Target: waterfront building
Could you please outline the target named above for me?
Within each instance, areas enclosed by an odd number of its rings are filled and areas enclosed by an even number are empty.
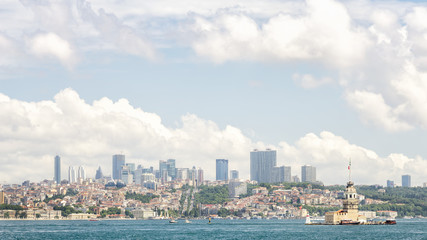
[[[333,212],[327,212],[325,215],[325,223],[328,224],[335,224],[333,225],[339,224],[343,221],[358,222],[358,223],[362,222],[366,222],[366,217],[359,214],[358,207],[359,201],[356,190],[352,181],[348,181],[346,189],[344,193],[343,209]]]
[[[95,179],[100,179],[104,177],[100,166],[99,166],[98,170],[96,172]]]
[[[5,202],[5,195],[3,191],[1,191],[0,194],[0,204],[4,204]]]
[[[76,173],[73,166],[69,166],[68,175],[68,179],[69,183],[75,183],[77,181],[76,174]]]
[[[402,175],[402,187],[411,187],[411,176],[409,175]]]
[[[54,161],[54,179],[57,184],[60,184],[61,180],[61,161],[59,156],[57,156],[59,155],[55,156]]]
[[[271,177],[273,169],[276,165],[276,156],[277,154],[275,150],[268,149],[265,151],[258,151],[256,148],[254,151],[250,152],[250,179],[253,180],[257,181],[259,183],[269,183],[273,182]]]
[[[309,182],[313,183],[316,182],[316,168],[312,166],[308,165],[305,165],[301,167],[301,181],[304,182]]]
[[[228,160],[226,159],[216,159],[216,180],[219,180],[224,181],[228,180]]]
[[[394,181],[390,180],[387,180],[387,187],[392,188],[394,188],[395,184],[394,185]]]
[[[239,179],[239,172],[236,170],[231,170],[230,173],[231,179]]]
[[[113,155],[112,162],[112,176],[114,180],[120,180],[121,178],[121,170],[123,165],[124,167],[125,163],[125,155],[119,154],[115,154],[117,155]]]

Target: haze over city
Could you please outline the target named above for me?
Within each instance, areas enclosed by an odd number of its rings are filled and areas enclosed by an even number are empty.
[[[112,154],[126,154],[126,161],[147,167],[158,167],[159,160],[176,159],[177,167],[201,167],[206,179],[215,179],[215,159],[228,159],[229,168],[238,170],[241,178],[249,179],[250,150],[277,149],[277,166],[292,166],[292,175],[300,175],[300,167],[307,164],[317,167],[317,179],[326,184],[344,184],[347,179],[347,165],[351,157],[353,181],[357,184],[384,184],[389,179],[400,185],[401,175],[410,174],[414,187],[427,181],[427,150],[425,146],[427,119],[427,4],[421,1],[344,1],[322,0],[292,1],[206,1],[186,0],[178,4],[168,0],[148,1],[138,5],[136,1],[25,1],[4,0],[0,4],[0,178],[0,183],[20,183],[25,180],[37,181],[54,178],[53,160],[56,154],[61,156],[63,177],[69,166],[85,166],[87,177],[93,177],[100,165],[106,175],[111,174]]]

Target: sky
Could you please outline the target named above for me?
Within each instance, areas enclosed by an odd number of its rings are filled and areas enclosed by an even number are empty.
[[[301,175],[301,165],[317,166],[317,179],[327,184],[344,184],[348,179],[347,164],[352,160],[352,178],[356,184],[385,184],[387,180],[394,180],[397,185],[401,185],[401,174],[411,174],[413,186],[427,182],[427,150],[425,146],[427,130],[427,1],[312,0],[300,1],[256,0],[183,0],[179,2],[168,0],[149,1],[123,0],[74,0],[64,1],[42,0],[2,0],[0,7],[0,184],[53,179],[54,155],[59,154],[62,160],[62,178],[66,179],[68,166],[85,166],[88,177],[93,177],[99,165],[105,174],[111,174],[112,155],[118,153],[126,154],[126,161],[157,168],[159,160],[175,158],[177,167],[200,167],[205,170],[205,179],[215,180],[215,158],[229,159],[229,169],[238,169],[242,178],[249,179],[249,151],[269,148],[277,150],[277,166],[292,166],[292,175]]]

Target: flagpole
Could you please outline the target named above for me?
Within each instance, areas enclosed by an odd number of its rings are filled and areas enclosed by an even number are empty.
[[[351,158],[349,158],[349,164],[348,168],[349,172],[349,181],[351,181]]]

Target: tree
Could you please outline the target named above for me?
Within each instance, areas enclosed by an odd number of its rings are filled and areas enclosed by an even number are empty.
[[[8,219],[9,218],[10,218],[9,212],[5,212],[7,213],[4,213],[4,218]]]
[[[40,213],[36,213],[36,217],[38,220],[41,216],[41,214]]]

